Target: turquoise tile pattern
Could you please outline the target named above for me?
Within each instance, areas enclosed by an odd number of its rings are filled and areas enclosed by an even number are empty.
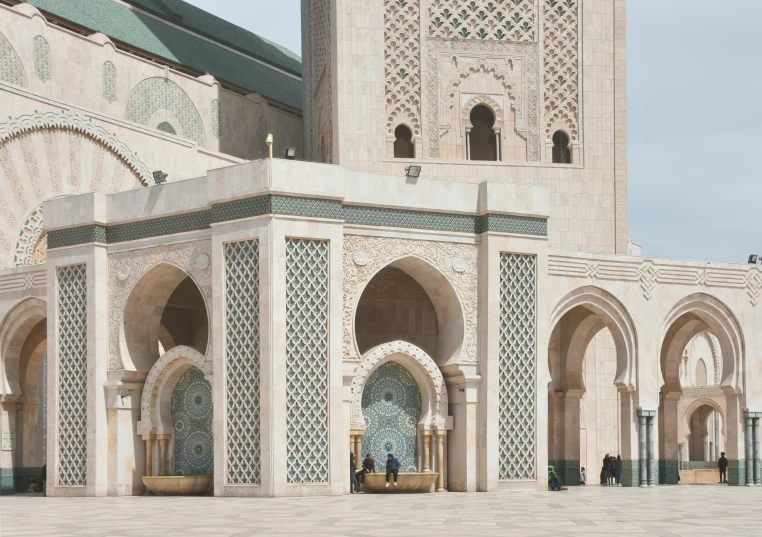
[[[674,485],[679,484],[678,473],[678,460],[658,460],[658,473],[659,479],[658,483],[661,484]]]
[[[261,468],[260,437],[260,352],[259,257],[258,240],[225,243],[225,312],[227,427],[227,481],[231,484],[259,484]]]
[[[729,459],[727,468],[728,474],[727,478],[728,482],[731,486],[746,486],[746,460],[744,459],[737,460]]]
[[[500,295],[498,356],[499,422],[499,479],[512,481],[535,479],[535,382],[536,360],[536,256],[500,253]],[[577,474],[572,483],[579,483],[579,462],[577,461]]]
[[[472,233],[499,232],[547,236],[547,220],[539,218],[499,215],[472,216],[419,211],[377,208],[343,205],[340,201],[277,195],[265,195],[216,204],[209,210],[104,227],[96,225],[50,231],[48,241],[48,249],[60,248],[92,242],[118,243],[165,235],[208,229],[212,224],[271,214],[343,220],[348,224]]]
[[[329,262],[328,241],[286,239],[286,381],[287,483],[328,483],[328,364]]]
[[[362,440],[362,459],[368,453],[372,454],[379,471],[383,471],[388,453],[393,455],[400,461],[402,472],[417,472],[417,426],[421,412],[421,397],[417,383],[410,373],[402,366],[394,362],[387,362],[374,371],[367,380],[362,397],[362,410],[366,423],[366,430]]]
[[[15,494],[14,468],[0,468],[0,495]]]
[[[192,35],[165,22],[144,14],[113,0],[27,0],[30,4],[41,10],[89,29],[100,32],[111,38],[169,61],[187,66],[201,73],[209,73],[218,79],[235,85],[298,109],[302,109],[302,85],[300,80],[262,64],[257,59],[301,77],[301,59],[285,49],[183,2],[174,1],[170,12],[163,11],[170,0],[150,1],[155,7],[152,11],[165,14],[164,18],[174,24],[190,21],[190,27],[211,37],[213,41],[222,42],[225,47],[230,45],[225,42],[235,40],[244,54],[233,52],[214,42]],[[173,14],[182,10],[183,18],[179,21]]]
[[[212,423],[213,413],[211,395],[211,384],[204,377],[204,372],[192,366],[179,380],[172,395],[171,411],[175,430],[175,475],[214,475],[214,449],[212,431]]]

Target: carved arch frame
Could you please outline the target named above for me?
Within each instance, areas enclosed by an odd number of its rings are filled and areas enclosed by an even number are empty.
[[[457,295],[462,309],[463,329],[463,341],[457,363],[477,363],[478,278],[477,267],[478,249],[477,245],[354,235],[345,235],[343,261],[344,276],[343,287],[343,356],[345,360],[351,360],[361,356],[356,340],[354,323],[356,310],[365,287],[381,269],[405,258],[414,258],[430,265],[444,277]]]
[[[477,106],[485,106],[491,110],[495,117],[495,122],[492,129],[497,132],[503,130],[504,114],[502,107],[492,98],[486,95],[478,95],[471,98],[462,109],[462,117],[463,125],[468,129],[474,128],[473,127],[470,117],[472,110]]]
[[[171,411],[172,398],[176,385],[185,373],[193,367],[203,370],[207,358],[192,347],[178,346],[169,350],[154,364],[149,373],[144,384],[141,400],[141,418],[137,425],[137,433],[141,435],[164,435],[171,434],[174,430],[174,424]]]
[[[0,322],[0,395],[20,395],[24,392],[22,386],[26,381],[22,379],[21,360],[22,348],[34,327],[41,321],[47,318],[47,303],[44,298],[30,297],[17,302]]]
[[[371,374],[383,364],[392,361],[404,367],[415,379],[421,394],[421,414],[418,425],[418,429],[429,430],[433,429],[445,430],[448,412],[448,392],[443,376],[434,360],[420,348],[408,342],[399,340],[377,346],[365,353],[351,384],[351,430],[363,431],[367,428],[362,411],[362,397],[365,386]]]
[[[212,253],[210,240],[186,242],[114,253],[108,255],[109,307],[109,369],[114,370],[125,368],[125,361],[122,355],[120,331],[123,324],[123,314],[129,298],[138,282],[155,267],[162,264],[172,265],[192,278],[204,299],[209,321],[213,320],[212,305],[212,273],[210,263],[200,263],[198,259],[205,255],[211,260]],[[212,356],[212,338],[210,329],[206,351],[207,356]]]

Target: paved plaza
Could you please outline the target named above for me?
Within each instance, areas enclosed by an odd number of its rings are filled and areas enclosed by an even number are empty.
[[[691,537],[731,535],[736,537],[760,535],[762,524],[762,488],[704,486],[672,486],[646,490],[637,489],[576,488],[565,493],[519,492],[465,494],[457,493],[411,495],[367,495],[335,497],[257,499],[249,498],[175,497],[44,498],[19,495],[0,498],[0,537],[31,536],[59,537],[70,536],[139,537],[208,536],[242,537],[263,535],[304,536],[402,537],[409,536],[468,536],[649,535]]]

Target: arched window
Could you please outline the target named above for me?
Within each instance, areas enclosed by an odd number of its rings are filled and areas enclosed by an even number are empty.
[[[497,161],[497,137],[493,129],[495,122],[495,117],[493,113],[487,106],[481,105],[477,105],[472,110],[470,114],[470,118],[472,126],[469,136],[469,159],[483,161]]]
[[[396,127],[394,134],[395,135],[394,148],[394,158],[415,158],[415,148],[412,139],[412,132],[406,125],[400,125]]]
[[[557,163],[570,164],[572,161],[570,147],[569,149],[570,141],[568,135],[562,131],[559,130],[554,133],[553,138],[552,162]]]
[[[700,387],[707,386],[708,374],[706,365],[703,359],[698,359],[696,366],[696,381],[695,385]]]

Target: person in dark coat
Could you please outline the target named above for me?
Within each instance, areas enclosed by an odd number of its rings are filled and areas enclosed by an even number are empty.
[[[718,461],[718,465],[720,474],[720,483],[727,483],[727,469],[728,461],[725,456],[725,452],[721,452],[721,456]]]
[[[42,492],[43,492],[43,496],[46,496],[46,464],[44,464],[41,471],[41,476],[40,476]]]
[[[357,470],[355,462],[355,457],[354,453],[350,451],[350,494],[355,492],[360,493],[360,489],[358,480],[356,474]]]
[[[365,458],[362,463],[362,470],[359,472],[357,474],[361,484],[364,484],[364,478],[366,474],[371,473],[376,473],[375,461],[370,453],[367,453]]]
[[[389,480],[392,473],[394,477],[394,486],[397,486],[398,473],[401,467],[400,463],[391,453],[387,455],[386,468],[386,487],[389,488]]]
[[[616,459],[612,456],[610,456],[609,461],[609,486],[615,486],[616,482]]]
[[[623,470],[623,465],[621,455],[617,455],[615,462],[616,485],[622,486]]]
[[[552,471],[549,477],[549,487],[551,491],[560,491],[569,490],[565,487],[564,487],[561,479],[559,475]]]
[[[602,484],[608,485],[610,458],[608,454],[607,453],[603,460],[602,472],[603,478],[603,482]]]

